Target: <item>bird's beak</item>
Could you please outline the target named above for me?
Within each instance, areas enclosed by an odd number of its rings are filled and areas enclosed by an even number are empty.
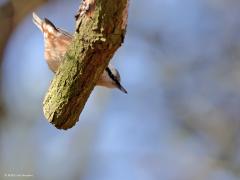
[[[119,83],[118,88],[119,90],[126,94],[128,94],[127,90]]]

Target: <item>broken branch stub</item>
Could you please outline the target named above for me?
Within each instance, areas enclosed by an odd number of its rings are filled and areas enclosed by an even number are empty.
[[[43,103],[43,109],[46,119],[60,129],[68,129],[74,126],[76,122],[77,122],[87,100],[93,90],[96,83],[116,51],[122,45],[126,30],[126,22],[128,10],[128,0],[84,0],[82,3],[76,16],[76,31],[73,42],[71,44],[64,58],[64,60],[52,81]]]

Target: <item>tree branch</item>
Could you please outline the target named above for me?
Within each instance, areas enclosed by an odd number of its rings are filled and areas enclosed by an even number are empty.
[[[121,45],[125,35],[128,4],[128,0],[84,0],[82,3],[76,16],[76,31],[74,39],[64,58],[64,60],[52,82],[43,103],[43,109],[46,119],[60,129],[67,129],[73,127],[78,120],[81,112],[96,83],[116,51]]]

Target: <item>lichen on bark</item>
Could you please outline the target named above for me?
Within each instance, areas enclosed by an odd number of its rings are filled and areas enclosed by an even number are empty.
[[[91,8],[92,12],[90,14],[87,12],[82,15],[77,16],[76,27],[76,31],[73,42],[71,44],[64,58],[64,60],[52,81],[43,103],[43,110],[46,118],[59,129],[68,129],[74,126],[76,122],[77,122],[87,100],[95,86],[96,83],[116,51],[122,45],[126,30],[126,24],[124,25],[127,11],[126,10],[128,6],[128,0],[91,0],[91,4],[93,1],[95,8]]]

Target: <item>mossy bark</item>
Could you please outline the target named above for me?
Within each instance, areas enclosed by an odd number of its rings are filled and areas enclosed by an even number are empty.
[[[71,45],[64,58],[64,60],[54,78],[47,93],[43,103],[43,109],[46,119],[60,129],[68,129],[74,126],[76,122],[77,122],[87,100],[95,86],[96,83],[116,51],[121,45],[123,41],[126,29],[126,25],[124,21],[124,17],[127,13],[126,9],[128,5],[128,0],[96,0],[94,9],[90,16],[87,13],[81,16],[77,19],[75,36]]]

